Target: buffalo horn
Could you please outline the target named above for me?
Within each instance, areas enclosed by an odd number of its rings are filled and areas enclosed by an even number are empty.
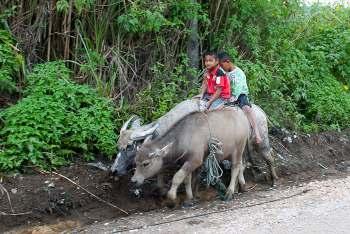
[[[157,124],[154,125],[154,126],[146,130],[142,131],[135,130],[131,135],[130,137],[132,141],[133,140],[142,139],[151,134],[153,134],[153,132],[157,129],[159,125]]]
[[[140,127],[141,127],[141,123],[142,119],[139,117],[137,115],[134,121],[132,121],[131,125],[131,129],[136,129]]]
[[[121,132],[127,130],[128,127],[131,122],[133,122],[136,118],[140,118],[138,116],[134,115],[126,121],[123,125],[120,131]]]

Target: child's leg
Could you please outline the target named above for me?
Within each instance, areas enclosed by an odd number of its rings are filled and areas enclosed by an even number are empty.
[[[257,126],[255,115],[252,110],[251,105],[248,98],[246,94],[240,94],[237,99],[238,103],[238,104],[240,107],[245,113],[252,127],[255,134],[255,139],[257,144],[260,144],[262,141],[259,130]]]
[[[254,131],[255,135],[255,139],[257,144],[260,144],[262,140],[256,123],[256,119],[251,107],[247,105],[244,105],[242,108],[245,113],[246,114],[249,121]]]
[[[210,110],[215,110],[220,108],[223,107],[226,102],[227,101],[221,98],[219,98],[215,100],[211,105],[209,109]]]

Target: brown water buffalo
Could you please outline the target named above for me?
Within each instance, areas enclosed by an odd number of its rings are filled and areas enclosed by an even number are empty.
[[[208,154],[208,142],[210,137],[214,137],[223,143],[223,155],[217,160],[229,160],[232,162],[231,173],[231,181],[226,193],[226,198],[231,199],[235,191],[235,184],[238,176],[238,181],[243,188],[245,184],[243,173],[242,156],[250,136],[251,129],[248,121],[241,108],[233,107],[222,110],[212,111],[205,114],[200,112],[191,114],[183,118],[175,125],[162,137],[143,144],[137,152],[135,160],[136,164],[136,169],[131,181],[140,185],[148,178],[158,174],[165,166],[181,162],[182,166],[173,176],[171,188],[168,192],[168,197],[173,200],[176,200],[177,188],[184,181],[186,188],[187,198],[192,200],[191,178],[191,174],[196,168],[200,167]]]

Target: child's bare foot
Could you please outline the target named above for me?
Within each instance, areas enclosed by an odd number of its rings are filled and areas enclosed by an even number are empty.
[[[261,135],[256,135],[255,139],[256,143],[256,144],[260,144],[262,141],[261,137],[259,136]]]

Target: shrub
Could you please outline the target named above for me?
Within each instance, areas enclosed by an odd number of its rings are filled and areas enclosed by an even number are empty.
[[[0,92],[4,92],[11,93],[17,91],[16,82],[16,78],[23,63],[23,59],[21,55],[16,53],[13,48],[14,41],[9,32],[6,30],[1,29],[1,24],[0,27]]]
[[[25,91],[25,97],[15,105],[10,107],[1,113],[2,127],[0,134],[1,143],[0,147],[0,170],[10,170],[19,168],[25,165],[32,165],[44,168],[50,168],[66,164],[74,156],[82,154],[85,159],[91,159],[95,149],[108,156],[113,155],[116,149],[113,116],[113,106],[108,100],[97,95],[95,91],[87,86],[74,84],[69,78],[70,72],[62,62],[50,62],[43,64],[37,65],[27,77],[28,85]]]
[[[187,61],[183,60],[179,65],[172,69],[167,68],[159,64],[153,67],[153,71],[155,78],[155,80],[141,92],[137,94],[135,102],[130,111],[144,117],[148,121],[152,121],[164,115],[165,114],[178,103],[199,93],[199,84],[189,78],[190,71],[188,71]]]

